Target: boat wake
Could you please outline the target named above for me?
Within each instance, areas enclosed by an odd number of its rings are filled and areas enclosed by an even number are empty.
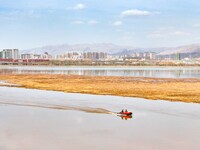
[[[112,114],[114,113],[106,109],[100,108],[85,107],[79,106],[70,106],[54,104],[41,103],[27,102],[22,102],[6,101],[0,101],[0,104],[3,105],[9,105],[18,106],[31,107],[44,108],[48,109],[65,110],[71,110],[80,111],[88,113],[92,113],[105,114]]]

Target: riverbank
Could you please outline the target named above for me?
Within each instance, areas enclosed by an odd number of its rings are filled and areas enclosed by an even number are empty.
[[[80,68],[78,67],[83,68],[200,68],[200,66],[196,65],[197,66],[190,65],[192,66],[177,66],[173,65],[163,66],[159,66],[153,65],[145,66],[139,65],[129,66],[117,65],[119,66],[113,65],[108,65],[104,66],[100,65],[96,66],[90,65],[85,66],[79,65],[62,66],[46,65],[1,65],[0,63],[0,68],[20,68],[18,67],[23,68],[56,68],[54,67],[59,68]]]
[[[109,76],[105,77],[99,76],[88,76],[70,75],[66,75],[28,74],[9,74],[5,75],[0,75],[0,79],[9,83],[14,84],[20,85],[20,87],[36,89],[47,90],[60,91],[64,92],[77,93],[96,94],[101,95],[111,95],[133,97],[137,97],[155,100],[161,100],[159,99],[165,100],[176,101],[189,102],[200,103],[200,79],[177,79],[155,78],[133,77],[113,77]]]

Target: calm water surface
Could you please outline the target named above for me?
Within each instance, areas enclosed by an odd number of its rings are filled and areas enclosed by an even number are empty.
[[[124,149],[149,150],[186,150],[190,149],[195,150],[200,150],[200,104],[195,104],[161,101],[151,101],[135,98],[129,98],[110,96],[101,96],[78,94],[74,94],[58,92],[4,87],[0,87],[0,149],[3,150],[65,150],[69,149],[78,150],[120,150]],[[128,120],[121,120],[123,119],[109,112],[119,112],[122,108],[126,108],[134,112],[133,118]]]
[[[17,67],[11,66],[0,66],[0,74],[15,73],[23,74],[24,73],[36,73],[47,74],[45,73],[52,74],[69,74],[82,75],[103,76],[132,76],[151,77],[172,78],[200,78],[200,67],[33,67],[27,66],[21,67],[15,66]]]

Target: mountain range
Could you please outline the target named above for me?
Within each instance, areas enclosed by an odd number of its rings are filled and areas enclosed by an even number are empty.
[[[78,51],[85,52],[106,52],[110,54],[118,53],[125,50],[132,50],[136,48],[132,47],[126,46],[121,46],[109,43],[101,43],[97,44],[84,44],[68,45],[69,44],[57,45],[47,46],[36,48],[26,50],[22,50],[21,53],[32,53],[41,54],[47,52],[50,54],[55,55],[63,54],[67,52],[80,52]]]
[[[56,55],[63,54],[67,52],[73,51],[78,52],[105,52],[111,55],[125,55],[130,54],[134,52],[156,52],[157,54],[162,56],[167,55],[172,55],[177,53],[186,54],[194,54],[200,56],[200,44],[196,44],[183,46],[175,47],[167,47],[147,48],[141,48],[129,46],[123,46],[117,45],[110,43],[98,43],[94,44],[85,44],[67,45],[69,44],[57,45],[47,46],[36,48],[24,50],[21,51],[21,53],[26,53],[30,54],[31,53],[38,54],[42,54],[46,52],[47,52],[52,55]]]
[[[193,45],[179,46],[181,47],[170,48],[167,50],[160,53],[158,54],[163,55],[170,55],[178,53],[185,54],[192,54],[197,53],[195,54],[200,54],[200,44],[193,44]]]

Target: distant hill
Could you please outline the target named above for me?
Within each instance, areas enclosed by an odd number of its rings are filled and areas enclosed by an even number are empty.
[[[199,58],[200,56],[200,44],[192,44],[194,45],[179,46],[181,47],[169,48],[168,50],[161,52],[158,54],[158,58],[169,58],[167,57],[175,58],[177,53],[181,54],[180,55],[180,57],[181,59],[186,58]]]
[[[73,51],[78,52],[105,52],[112,55],[128,55],[134,52],[155,52],[159,55],[162,56],[173,55],[177,53],[185,54],[183,55],[186,56],[191,56],[200,57],[200,44],[186,45],[187,46],[174,47],[166,48],[168,47],[149,48],[140,48],[128,46],[123,46],[117,45],[110,43],[96,43],[94,44],[85,44],[67,45],[69,44],[57,45],[47,46],[36,48],[26,50],[22,50],[21,53],[27,53],[32,54],[30,53],[38,54],[42,54],[46,52],[47,52],[52,55],[56,55],[63,54],[67,52]]]
[[[186,54],[199,53],[200,55],[200,44],[192,44],[194,45],[190,45],[182,46],[174,48],[170,48],[167,50],[160,53],[158,54],[161,55],[170,55],[178,53]]]
[[[41,54],[45,52],[49,52],[47,53],[54,55],[62,54],[69,51],[73,51],[80,52],[78,51],[85,52],[106,52],[110,54],[118,53],[124,50],[130,50],[135,49],[134,47],[122,46],[117,45],[109,43],[101,43],[97,44],[86,44],[68,45],[69,44],[59,45],[47,46],[36,48],[26,50],[22,50],[21,53],[32,53]]]
[[[110,43],[97,43],[95,44],[86,44],[68,45],[69,44],[57,45],[47,46],[30,49],[20,51],[22,52],[20,53],[27,53],[32,54],[30,53],[38,54],[42,54],[46,52],[50,53],[48,54],[56,55],[63,54],[67,52],[73,51],[78,52],[105,52],[109,54],[116,55],[125,55],[130,54],[134,52],[142,52],[146,51],[159,52],[164,50],[167,48],[139,48],[128,46],[123,46],[117,45]]]

